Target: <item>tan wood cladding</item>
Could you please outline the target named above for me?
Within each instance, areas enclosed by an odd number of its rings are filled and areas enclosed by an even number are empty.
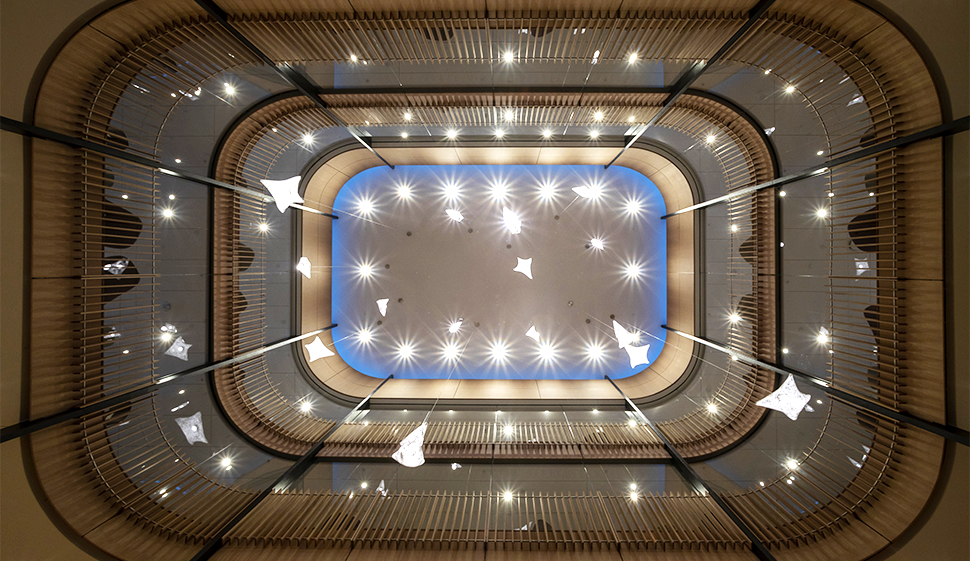
[[[465,559],[497,558],[617,559],[619,552],[677,560],[750,558],[750,543],[709,496],[689,495],[520,494],[423,492],[358,495],[291,491],[274,493],[229,533],[215,559]],[[29,415],[32,419],[95,403],[157,381],[155,349],[158,244],[158,170],[35,139],[32,143],[32,192]],[[621,61],[634,49],[642,60],[681,65],[709,58],[742,24],[755,1],[610,1],[595,7],[572,0],[387,2],[220,0],[233,23],[276,62],[307,64],[350,60],[447,68],[493,64],[507,48],[523,63]],[[833,352],[824,375],[834,387],[889,408],[944,422],[942,142],[928,141],[824,172],[825,189],[832,192],[827,311]],[[154,394],[27,436],[41,492],[68,526],[105,553],[123,559],[187,559],[256,497],[244,483],[224,484],[209,467],[185,459],[161,429]],[[827,408],[812,447],[793,454],[797,467],[752,489],[728,488],[721,495],[778,559],[864,559],[885,547],[911,525],[937,482],[943,455],[942,438],[835,402]],[[223,71],[260,62],[191,0],[135,0],[105,11],[79,30],[54,57],[39,89],[34,124],[139,156],[160,158],[162,131],[188,95]],[[760,68],[795,88],[826,133],[826,154],[838,155],[942,123],[939,95],[917,51],[894,25],[859,3],[842,0],[779,0],[719,62],[720,69]],[[602,110],[604,124],[645,123],[657,114],[663,93],[521,92],[323,94],[335,114],[349,124],[398,125],[407,106],[425,124],[495,125],[506,108],[515,108],[519,125],[570,124]],[[657,435],[640,425],[532,423],[499,442],[489,423],[432,423],[425,450],[430,460],[664,461]],[[238,226],[265,217],[265,200],[216,189],[213,293],[214,355],[227,358],[265,344],[264,275],[246,263],[267,251],[260,239]],[[729,345],[770,362],[776,361],[777,244],[773,192],[732,199],[727,214],[753,242],[731,252],[732,296],[745,323],[729,335]],[[293,457],[335,426],[333,421],[301,412],[271,384],[265,360],[258,358],[218,372],[215,385],[231,421],[261,445]],[[215,172],[221,180],[255,190],[281,151],[306,130],[336,126],[333,120],[304,98],[292,97],[255,111],[229,135]],[[762,417],[754,402],[774,387],[773,375],[730,360],[716,394],[723,414],[713,418],[701,406],[658,427],[687,457],[704,457],[740,440]],[[731,192],[772,178],[774,170],[760,131],[705,96],[685,95],[657,124],[699,139],[713,129],[727,140],[714,156]],[[386,142],[381,155],[417,163],[604,163],[617,153],[614,148],[509,147],[404,148]],[[689,213],[668,220],[671,327],[695,333],[694,250],[697,217]],[[495,386],[453,381],[432,386],[434,395],[502,400],[512,391],[534,399],[619,399],[611,386],[537,381]],[[386,456],[409,423],[348,423],[330,435],[323,457],[374,458]],[[691,343],[671,333],[667,352],[642,376],[617,382],[631,396],[650,396],[675,383],[692,358]],[[695,203],[686,179],[668,162],[647,150],[630,150],[617,162],[654,178],[672,212]],[[308,186],[307,203],[325,204],[352,175],[381,163],[361,148],[327,161]],[[130,279],[132,296],[108,323],[104,305],[110,279],[103,268],[113,246],[126,244],[140,272]],[[314,363],[314,373],[337,393],[362,397],[378,385],[334,357]],[[303,322],[329,325],[329,281],[316,274],[304,293]],[[330,235],[324,218],[306,214],[303,243],[327,256]],[[413,381],[395,380],[375,396],[392,404],[426,391]],[[855,282],[853,243],[873,254],[867,283]],[[124,329],[130,353],[111,361],[112,327]],[[848,107],[840,89],[848,81],[859,93]]]

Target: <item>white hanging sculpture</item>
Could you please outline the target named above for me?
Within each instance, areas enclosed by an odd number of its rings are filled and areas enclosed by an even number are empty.
[[[298,193],[301,176],[296,176],[291,178],[283,180],[261,180],[261,183],[268,189],[278,208],[279,212],[283,213],[287,208],[293,204],[301,204],[305,201]]]
[[[318,335],[311,343],[305,346],[310,356],[309,362],[313,362],[321,358],[333,356],[335,353],[328,348],[327,348],[322,342]]]
[[[506,227],[512,235],[521,233],[522,222],[518,215],[506,207],[503,207],[503,219]]]
[[[575,193],[581,197],[585,198],[589,198],[593,197],[593,191],[589,187],[585,186],[579,186],[577,187],[573,187],[572,189]]]
[[[386,317],[386,314],[389,300],[388,298],[384,298],[376,301],[380,313],[381,313],[382,317]]]
[[[170,356],[186,361],[188,360],[188,355],[187,357],[188,350],[192,345],[186,343],[180,335],[175,341],[169,349],[163,354]]]
[[[538,332],[535,327],[536,326],[532,326],[528,331],[526,334],[527,337],[531,338],[537,342],[539,342],[540,338],[540,336]]]
[[[177,418],[175,420],[185,436],[189,444],[192,445],[197,442],[208,443],[204,433],[201,418],[201,412],[198,412],[189,417]]]
[[[452,209],[446,209],[446,213],[448,217],[458,222],[462,221],[464,217],[460,211]]]
[[[523,275],[527,276],[530,280],[533,279],[532,272],[532,258],[525,259],[517,258],[518,262],[517,266],[513,270],[513,271],[522,273]]]
[[[649,364],[648,355],[647,357],[650,347],[649,343],[647,345],[640,347],[635,347],[631,345],[624,347],[629,356],[630,360],[631,368],[635,368],[640,365],[645,365]]]
[[[451,468],[453,471],[458,469],[462,467],[461,464],[457,463],[452,463],[451,466]]]
[[[418,467],[424,464],[425,460],[423,452],[423,443],[428,424],[425,422],[412,432],[400,443],[400,447],[392,456],[393,459],[405,467]]]
[[[296,267],[297,271],[303,274],[307,279],[311,279],[311,263],[307,257],[301,257]]]
[[[793,375],[789,374],[788,378],[785,381],[777,390],[756,403],[756,405],[782,412],[792,420],[797,420],[798,416],[810,400],[811,396],[800,392],[797,387],[794,380]]]
[[[386,497],[388,493],[388,492],[385,487],[385,483],[382,479],[379,485],[376,490],[376,493],[380,494],[382,497]]]
[[[639,335],[631,332],[626,329],[621,325],[617,321],[613,320],[613,325],[614,333],[618,343],[619,348],[625,348],[635,343],[639,342]]]
[[[120,275],[128,266],[130,262],[126,259],[122,259],[102,266],[104,271],[114,275]]]
[[[460,318],[455,322],[454,322],[449,326],[448,331],[451,334],[457,333],[460,329],[462,325],[464,319]]]

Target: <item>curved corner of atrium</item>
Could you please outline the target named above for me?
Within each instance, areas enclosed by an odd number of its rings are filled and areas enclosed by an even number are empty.
[[[612,1],[593,7],[560,0],[514,3],[261,0],[88,0],[70,4],[16,1],[3,6],[3,275],[2,558],[162,560],[394,559],[960,559],[969,556],[970,497],[967,256],[968,2],[930,2],[924,11],[899,0]]]

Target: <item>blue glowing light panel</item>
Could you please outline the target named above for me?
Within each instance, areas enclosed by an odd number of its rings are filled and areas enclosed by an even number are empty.
[[[642,371],[647,365],[631,366],[631,355],[644,356],[652,365],[665,343],[666,299],[666,253],[665,206],[658,188],[644,176],[627,168],[594,166],[398,166],[394,171],[382,166],[361,172],[348,181],[336,197],[332,255],[332,320],[340,325],[333,332],[336,352],[354,369],[374,377],[457,379],[601,379],[605,373],[619,379]],[[636,337],[627,348],[619,348],[613,325],[614,320]]]

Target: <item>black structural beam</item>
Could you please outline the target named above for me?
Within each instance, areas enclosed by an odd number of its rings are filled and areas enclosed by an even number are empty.
[[[119,395],[87,406],[75,408],[56,414],[33,420],[23,422],[0,429],[0,443],[16,438],[71,420],[125,403],[156,391],[162,386],[178,379],[197,374],[202,374],[240,362],[258,356],[267,352],[313,336],[336,327],[337,323],[330,326],[252,350],[232,358],[218,362],[205,365],[166,375],[150,385],[123,393]]]
[[[741,40],[746,33],[769,8],[775,0],[761,0],[750,12],[746,21],[725,43],[711,58],[705,61],[696,61],[683,73],[671,89],[661,108],[646,124],[641,127],[640,131],[629,140],[621,150],[604,168],[608,168],[620,158],[624,152],[637,142],[647,129],[656,124],[666,113],[670,108],[710,66],[714,64]]]
[[[966,446],[970,446],[970,432],[956,427],[925,420],[909,414],[897,411],[841,390],[833,388],[830,381],[816,375],[762,361],[734,350],[722,344],[700,337],[688,334],[665,325],[661,325],[664,329],[711,348],[735,357],[739,360],[774,372],[783,375],[791,375],[820,387],[828,396],[848,404],[858,409],[863,410],[924,430]]]
[[[340,422],[335,424],[309,451],[300,458],[285,472],[248,504],[218,531],[190,561],[204,561],[210,559],[223,544],[224,537],[263,501],[267,497],[272,493],[286,490],[294,483],[299,480],[310,467],[330,436],[364,406],[387,381],[393,378],[393,374],[386,378],[354,407]]]
[[[879,153],[927,140],[955,134],[966,131],[970,128],[970,115],[905,136],[870,146],[836,158],[831,159],[820,165],[799,173],[779,178],[760,184],[735,191],[729,194],[678,210],[661,217],[663,219],[725,202],[765,189],[779,187],[825,173],[830,169],[839,166],[870,158]]]
[[[680,454],[673,445],[659,429],[621,389],[616,384],[608,375],[603,377],[609,381],[620,394],[627,404],[661,441],[665,449],[670,456],[673,464],[678,471],[692,487],[695,492],[701,495],[709,495],[744,534],[751,541],[752,549],[756,556],[763,561],[775,561],[774,557],[767,548],[734,510],[719,494],[708,486],[700,476]]]
[[[228,21],[228,14],[212,0],[195,0],[199,5],[211,16],[231,35],[267,65],[272,68],[285,80],[309,99],[332,120],[344,128],[360,143],[391,169],[395,167],[377,153],[369,143],[352,127],[343,122],[320,97],[318,92],[320,88],[298,70],[287,63],[276,63]]]
[[[164,174],[211,187],[222,188],[246,194],[261,199],[265,199],[267,195],[261,192],[223,182],[198,174],[169,167],[156,160],[67,135],[5,117],[0,117],[0,130],[11,132],[24,136],[57,142],[75,148],[85,150],[140,166],[155,169]],[[302,210],[335,219],[340,217],[300,205],[292,205]]]

